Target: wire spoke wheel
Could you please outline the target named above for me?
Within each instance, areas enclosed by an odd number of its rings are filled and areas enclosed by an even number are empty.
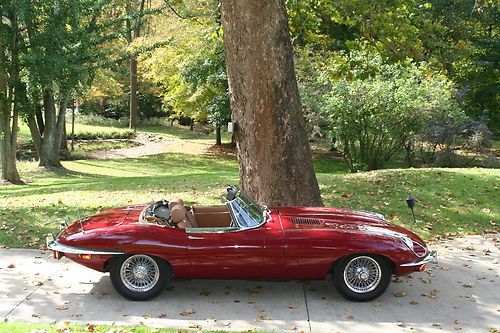
[[[374,258],[367,256],[358,256],[349,261],[345,267],[344,272],[344,281],[346,286],[355,293],[363,294],[368,293],[376,289],[380,282],[382,277],[382,270],[378,262]]]
[[[149,256],[145,255],[134,255],[127,258],[120,267],[120,277],[125,287],[131,291],[136,292],[147,292],[155,287],[160,277],[160,270],[155,260]]]

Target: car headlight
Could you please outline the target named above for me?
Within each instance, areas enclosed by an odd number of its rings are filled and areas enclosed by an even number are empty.
[[[413,243],[412,239],[406,236],[401,236],[401,238],[406,245],[412,250],[413,250]]]

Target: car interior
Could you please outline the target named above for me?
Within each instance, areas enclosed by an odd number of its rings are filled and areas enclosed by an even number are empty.
[[[200,206],[196,205],[190,206],[186,206],[180,198],[168,201],[160,201],[146,208],[141,215],[141,221],[148,223],[155,223],[183,229],[194,228],[223,228],[232,226],[232,220],[226,205],[212,206]]]

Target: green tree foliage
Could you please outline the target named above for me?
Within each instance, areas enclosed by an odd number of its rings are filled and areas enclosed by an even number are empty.
[[[110,24],[102,16],[103,11],[111,4],[109,0],[21,0],[16,12],[23,27],[22,44],[27,46],[21,58],[21,65],[26,93],[24,112],[29,124],[33,140],[42,166],[53,167],[61,167],[59,149],[64,132],[66,108],[74,97],[78,95],[82,87],[89,83],[98,61],[103,55],[100,45],[106,37],[104,28]]]
[[[288,0],[287,4],[290,20],[290,26],[295,46],[299,54],[309,53],[322,58],[323,62],[332,66],[343,67],[344,71],[338,71],[340,76],[353,74],[351,70],[344,66],[352,66],[353,61],[346,62],[344,53],[362,52],[366,54],[378,54],[387,64],[406,62],[408,58],[416,62],[424,62],[436,71],[444,74],[456,84],[459,92],[457,97],[467,114],[477,118],[486,110],[490,119],[490,126],[499,126],[499,72],[498,65],[500,58],[499,36],[500,8],[497,1],[487,0],[466,0],[462,1],[446,0],[405,0],[399,1],[341,0],[337,1],[319,0]],[[370,59],[358,59],[370,67]],[[360,68],[361,63],[357,63],[354,68]]]
[[[201,122],[207,121],[212,124],[220,131],[220,127],[226,123],[230,118],[227,77],[225,68],[221,30],[216,20],[217,16],[209,16],[216,13],[213,8],[205,8],[202,15],[195,21],[188,19],[170,18],[165,25],[171,36],[169,43],[157,49],[141,58],[141,62],[145,68],[146,77],[161,87],[164,104],[171,106],[175,117],[189,117]],[[220,135],[218,140],[220,144]]]
[[[500,8],[497,1],[485,0],[467,0],[463,1],[435,0],[432,3],[431,15],[437,23],[439,34],[429,40],[427,47],[432,55],[442,63],[451,77],[460,86],[460,97],[468,113],[476,118],[484,115],[490,118],[489,124],[498,132],[500,128],[500,70],[499,66],[500,58],[500,40],[499,36]]]
[[[333,126],[333,134],[337,140],[337,146],[343,153],[350,167],[351,171],[379,169],[407,144],[411,142],[428,121],[441,118],[458,119],[462,116],[461,110],[453,96],[455,92],[453,85],[446,77],[432,72],[425,65],[406,64],[379,65],[379,71],[364,79],[357,76],[351,80],[344,78],[339,80],[329,81],[326,77],[324,87],[328,87],[324,104],[319,107],[321,113],[328,118]]]

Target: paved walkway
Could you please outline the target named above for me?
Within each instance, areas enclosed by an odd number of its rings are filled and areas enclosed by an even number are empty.
[[[393,282],[382,297],[370,303],[355,303],[344,300],[335,291],[330,280],[310,283],[206,280],[179,281],[172,283],[160,297],[148,302],[130,302],[120,297],[112,288],[108,274],[99,273],[65,260],[57,261],[49,258],[49,254],[35,250],[0,249],[0,316],[9,321],[39,322],[70,321],[85,323],[103,323],[121,325],[142,324],[154,327],[237,330],[255,329],[294,332],[457,332],[487,332],[491,329],[500,329],[500,251],[494,237],[469,236],[433,245],[439,252],[439,263],[428,272],[416,273]]]

